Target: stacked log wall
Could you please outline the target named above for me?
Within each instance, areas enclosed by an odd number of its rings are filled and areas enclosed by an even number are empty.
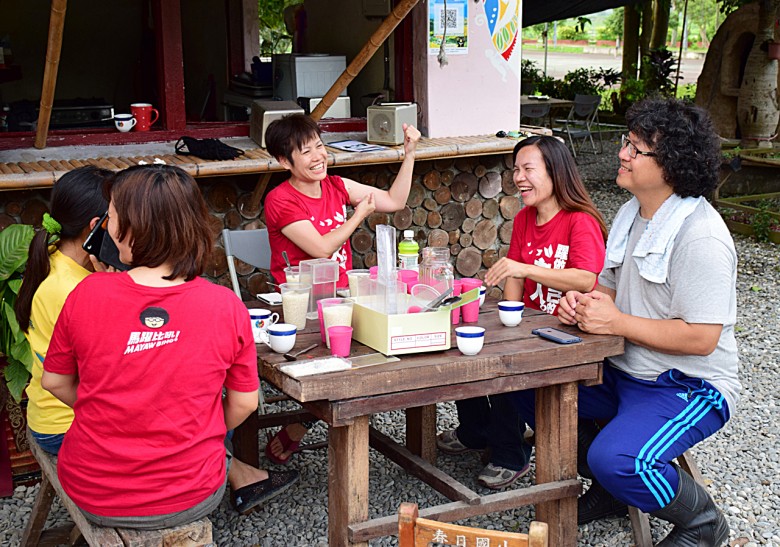
[[[512,179],[512,165],[511,154],[452,158],[416,162],[410,194],[405,208],[394,213],[374,213],[367,218],[351,237],[354,269],[376,265],[375,227],[379,224],[392,224],[400,233],[406,229],[412,229],[420,248],[428,246],[449,246],[456,277],[484,277],[487,269],[508,252],[514,217],[522,206]],[[204,274],[212,281],[230,287],[230,279],[221,234],[222,229],[253,229],[266,227],[262,207],[252,196],[259,176],[243,175],[198,179],[210,213],[210,224],[216,243],[214,252]],[[44,212],[48,211],[49,190],[4,192],[0,204],[0,229],[12,223],[24,223],[39,226]],[[329,173],[353,179],[380,189],[389,189],[397,174],[401,163],[344,168],[331,168]],[[268,274],[240,261],[236,261],[236,268],[245,297],[271,291]],[[286,179],[284,173],[274,173],[268,185],[268,191]],[[500,289],[494,288],[491,295],[501,297]]]

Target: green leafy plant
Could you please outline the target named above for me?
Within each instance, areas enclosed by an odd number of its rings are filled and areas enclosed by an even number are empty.
[[[14,307],[22,281],[22,276],[27,260],[29,246],[34,234],[33,226],[13,224],[0,231],[0,351],[7,361],[4,372],[9,391],[18,402],[30,376],[32,365],[32,353],[28,342],[16,319]]]
[[[614,113],[624,115],[630,106],[636,102],[644,98],[647,94],[646,86],[644,80],[631,79],[626,79],[622,84],[619,91],[613,92],[610,97],[612,104]]]
[[[770,213],[772,202],[768,200],[760,200],[757,206],[758,210],[753,216],[752,223],[754,232],[754,236],[757,241],[767,242],[774,223],[774,218]]]
[[[677,62],[674,53],[663,47],[651,50],[643,59],[643,67],[646,74],[646,79],[645,86],[647,91],[654,91],[666,97],[672,97],[675,93],[673,76],[676,70]]]

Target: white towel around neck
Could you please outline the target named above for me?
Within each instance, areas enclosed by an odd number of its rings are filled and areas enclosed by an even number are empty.
[[[692,197],[682,198],[673,193],[653,215],[632,254],[637,263],[640,275],[646,280],[656,283],[666,282],[669,261],[676,237],[684,221],[696,208],[704,197]],[[613,268],[622,264],[624,260],[631,227],[640,209],[638,198],[634,197],[623,205],[614,219],[607,244],[605,268]]]

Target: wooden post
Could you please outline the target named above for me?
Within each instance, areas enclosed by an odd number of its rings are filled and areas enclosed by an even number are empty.
[[[536,464],[536,484],[568,479],[577,479],[577,410],[578,394],[576,381],[564,384],[536,389],[536,429],[535,434]],[[577,500],[574,496],[536,504],[536,519],[549,524],[549,545],[574,547],[577,542]]]
[[[186,120],[184,86],[182,34],[181,23],[181,0],[154,0],[153,5],[154,15],[158,89],[160,105],[154,105],[160,109],[162,120],[166,129],[170,130],[181,131],[186,128]]]
[[[54,97],[64,29],[64,23],[67,4],[67,0],[52,0],[51,7],[47,50],[42,91],[41,95],[35,143],[35,147],[39,149],[45,148],[47,139]]]
[[[368,493],[369,489],[368,478],[369,469],[368,446],[368,416],[360,416],[350,425],[339,427],[331,427],[329,431],[328,464],[328,529],[329,545],[333,547],[346,547],[350,545],[347,528],[349,524],[366,521],[368,516]],[[367,547],[368,542],[361,542],[353,545]]]
[[[357,55],[329,90],[311,114],[312,119],[318,121],[333,104],[340,94],[359,73],[368,62],[376,51],[418,2],[420,0],[402,0],[393,10],[372,35]]]

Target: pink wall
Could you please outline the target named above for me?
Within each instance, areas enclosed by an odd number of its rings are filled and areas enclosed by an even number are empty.
[[[491,40],[491,34],[486,14],[491,4],[500,4],[497,0],[481,2],[468,1],[468,53],[464,55],[447,54],[449,64],[441,69],[435,55],[427,54],[427,101],[428,137],[442,137],[493,134],[502,129],[507,131],[517,128],[519,122],[520,102],[520,0],[509,0],[510,8],[506,16],[515,16],[518,39],[511,54],[507,51],[508,60],[503,57]],[[495,33],[502,25],[502,21],[497,21]]]

